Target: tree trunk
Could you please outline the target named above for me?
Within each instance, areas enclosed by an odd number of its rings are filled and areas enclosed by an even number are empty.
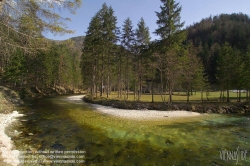
[[[107,85],[107,98],[109,98],[109,94],[110,90],[109,87],[110,89],[110,81],[109,70],[108,72]]]
[[[172,104],[172,85],[170,83],[169,88],[169,99],[168,104]]]
[[[239,92],[238,88],[236,92],[237,94],[237,102],[239,102]]]
[[[225,92],[223,88],[223,103],[225,98],[224,94]]]
[[[128,77],[127,86],[127,100],[129,97],[129,79]]]
[[[246,101],[249,101],[249,90],[246,90]]]
[[[153,81],[152,79],[151,89],[152,99],[152,103],[154,103],[154,92],[153,89],[154,91],[153,86]]]
[[[139,58],[139,97],[138,95],[139,100],[140,100],[142,93],[142,61],[140,57]]]
[[[248,101],[248,100],[249,96],[248,98],[249,94],[249,90],[247,88],[246,95],[246,101]]]
[[[126,99],[128,99],[129,87],[129,76],[128,71],[129,73],[128,68],[129,64],[128,60],[129,62],[128,56],[127,54],[127,58],[125,59],[127,59],[126,64],[126,70],[127,68],[126,75],[126,86],[125,84],[126,90],[126,94],[125,92],[126,96]]]
[[[160,82],[161,86],[160,84],[161,88],[160,93],[163,103],[164,102],[163,95],[163,75],[161,70],[160,77]]]
[[[220,103],[222,100],[222,91],[221,89],[220,96]]]
[[[239,90],[239,102],[241,102],[241,90]]]
[[[141,98],[142,92],[142,79],[140,75],[139,85],[140,89],[139,92],[140,90],[139,96],[139,100]]]
[[[201,101],[203,104],[203,88],[201,91]]]
[[[121,56],[120,54],[119,63],[119,70],[118,85],[118,98],[121,98],[122,96],[122,67],[121,60]]]
[[[227,102],[229,102],[229,88],[227,88]]]
[[[136,82],[135,80],[134,87],[134,100],[136,100],[136,93],[137,87],[136,89],[137,84],[136,86]]]
[[[109,90],[110,86],[110,53],[108,53],[108,67],[107,80],[107,98],[109,98],[109,94],[110,88]]]
[[[189,99],[190,93],[189,89],[187,89],[187,103],[189,103]]]
[[[167,87],[168,89],[167,85],[167,83],[165,87],[166,92],[164,94],[164,102],[166,102],[166,98],[168,92],[169,94],[169,91],[167,91]]]
[[[100,96],[101,98],[103,95],[103,89],[104,83],[103,79],[104,71],[104,56],[102,53],[102,63],[101,61],[102,65],[101,78],[101,83]]]

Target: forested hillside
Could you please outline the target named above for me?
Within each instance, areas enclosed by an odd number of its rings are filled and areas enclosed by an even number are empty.
[[[82,51],[83,46],[85,37],[83,36],[76,36],[78,37],[73,37],[69,39],[72,40],[74,42],[74,46],[81,51]]]
[[[201,20],[201,22],[195,24],[187,28],[188,33],[187,40],[191,40],[196,47],[197,47],[199,51],[199,55],[202,59],[206,72],[209,77],[210,84],[219,84],[218,79],[216,79],[216,75],[218,75],[217,68],[218,70],[218,60],[221,47],[227,42],[235,51],[237,50],[241,57],[244,57],[247,51],[249,51],[250,41],[250,18],[246,15],[241,13],[239,14],[222,14],[217,16],[211,17]],[[236,62],[234,61],[228,62],[228,64]]]
[[[82,86],[82,78],[80,64],[84,37],[82,36],[63,41],[49,40],[45,38],[41,35],[41,30],[35,29],[28,30],[27,26],[30,25],[23,24],[19,31],[29,34],[30,33],[37,33],[35,34],[41,38],[36,39],[29,36],[30,40],[24,38],[19,40],[19,44],[23,44],[22,46],[6,45],[1,49],[0,62],[0,84],[7,86],[19,92],[22,97],[25,98],[44,96],[49,96],[59,94],[64,94],[77,92]],[[9,36],[8,40],[17,42],[17,38],[21,35],[14,29],[9,28],[4,25],[0,24],[1,30],[11,31],[9,32],[13,34]]]
[[[66,22],[71,20],[67,17],[62,17],[58,9],[68,11],[73,14],[80,7],[82,2],[79,0],[73,0],[65,1],[56,0],[52,1],[0,1],[0,41],[1,45],[0,54],[0,84],[11,88],[19,92],[23,98],[30,97],[47,96],[57,94],[62,94],[72,92],[81,84],[80,63],[80,54],[75,48],[71,41],[59,42],[54,42],[44,37],[43,34],[48,32],[61,35],[73,33],[73,30],[68,29]]]
[[[81,56],[81,48],[75,46],[74,40],[67,40],[65,41],[48,41],[47,48],[43,50],[39,50],[34,53],[30,54],[21,49],[17,49],[13,52],[11,56],[2,59],[1,68],[1,83],[15,90],[19,91],[22,97],[34,97],[38,95],[41,96],[48,96],[58,94],[74,93],[82,84],[80,64]]]

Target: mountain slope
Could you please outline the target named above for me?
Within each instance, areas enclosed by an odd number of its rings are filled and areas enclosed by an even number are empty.
[[[248,46],[250,46],[250,18],[246,15],[241,13],[237,14],[233,13],[235,14],[228,15],[230,14],[222,14],[217,16],[211,17],[204,19],[200,22],[193,25],[187,28],[188,34],[187,40],[189,40],[198,48],[199,54],[203,62],[205,69],[210,81],[212,84],[216,83],[216,79],[217,59],[221,46],[227,42],[235,49],[239,50],[243,55],[247,50]]]
[[[69,39],[75,42],[74,43],[74,44],[76,48],[81,49],[82,49],[85,37],[86,36],[76,36],[78,37],[73,37]]]

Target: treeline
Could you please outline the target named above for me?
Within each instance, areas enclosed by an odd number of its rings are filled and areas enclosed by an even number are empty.
[[[160,37],[160,40],[150,41],[149,29],[143,19],[139,20],[136,29],[128,17],[124,22],[121,28],[116,26],[117,20],[114,14],[114,10],[105,4],[102,7],[91,20],[85,39],[82,58],[82,64],[83,82],[92,97],[104,96],[108,98],[112,90],[118,92],[117,97],[127,100],[129,92],[134,94],[134,100],[140,100],[142,92],[151,92],[153,101],[154,93],[161,94],[163,102],[172,103],[172,96],[174,91],[185,91],[187,95],[187,102],[194,89],[200,91],[221,90],[220,101],[229,101],[230,97],[229,90],[239,90],[238,101],[241,101],[241,90],[246,90],[247,101],[249,100],[250,48],[250,20],[248,16],[240,13],[228,15],[224,14],[217,16],[204,19],[202,21],[184,29],[183,28],[184,23],[180,23],[180,15],[181,9],[180,5],[173,0],[162,0],[161,12],[155,12],[159,20],[155,20],[158,26],[154,33]],[[203,101],[203,92],[201,98]]]
[[[198,51],[198,55],[202,60],[205,70],[206,75],[208,76],[210,85],[215,89],[221,89],[221,100],[229,101],[229,90],[231,89],[239,90],[238,101],[241,101],[241,95],[240,90],[246,90],[247,94],[246,95],[249,100],[249,81],[250,49],[250,18],[244,14],[240,13],[238,14],[222,14],[217,16],[211,17],[204,19],[200,22],[193,25],[187,28],[188,33],[187,40],[190,40],[197,49]],[[227,93],[224,96],[224,91]]]
[[[250,42],[250,20],[248,16],[244,14],[241,13],[237,14],[223,14],[216,16],[203,19],[199,23],[195,23],[195,24],[187,28],[188,33],[187,40],[191,40],[195,47],[197,47],[199,51],[199,57],[201,57],[202,61],[211,84],[218,84],[218,80],[216,77],[218,65],[218,59],[220,50],[223,45],[227,43],[234,49],[236,49],[243,54],[247,53]]]
[[[250,78],[250,18],[242,13],[229,15],[225,14],[204,19],[200,22],[184,29],[184,23],[180,21],[181,5],[173,0],[161,0],[162,4],[160,11],[156,12],[157,18],[156,22],[159,27],[153,32],[159,36],[159,40],[151,41],[149,29],[142,17],[135,27],[129,17],[124,21],[122,27],[117,27],[117,20],[113,8],[104,4],[91,20],[84,41],[84,45],[78,43],[83,38],[74,38],[75,44],[70,41],[61,42],[49,41],[42,36],[43,26],[36,26],[37,17],[35,12],[31,13],[33,21],[26,15],[20,17],[20,22],[13,27],[0,24],[1,39],[0,60],[0,83],[19,91],[25,96],[33,92],[48,95],[64,91],[72,92],[76,89],[87,89],[92,97],[108,97],[112,91],[117,92],[117,97],[127,100],[129,94],[133,94],[135,100],[140,100],[143,92],[151,93],[154,102],[154,94],[160,94],[163,102],[173,103],[172,96],[174,92],[186,91],[187,101],[194,90],[198,91],[221,90],[221,101],[230,101],[230,90],[246,90],[247,101],[249,100]],[[238,101],[241,101],[241,91],[238,91]],[[0,16],[0,21],[6,17]],[[203,93],[201,93],[201,100],[203,100]]]
[[[80,59],[81,53],[74,46],[72,41],[66,41],[58,43],[51,42],[45,50],[38,50],[31,53],[24,50],[20,48],[16,48],[13,52],[11,56],[1,56],[1,83],[15,90],[20,92],[20,94],[23,98],[28,97],[44,96],[48,96],[58,94],[73,93],[76,89],[80,89],[82,84],[80,64]]]
[[[81,84],[81,77],[79,65],[80,63],[80,51],[75,49],[70,43],[64,42],[56,43],[47,39],[42,35],[44,32],[48,32],[61,35],[69,33],[73,33],[73,31],[68,29],[65,23],[71,19],[62,17],[57,9],[61,9],[69,11],[71,13],[75,13],[76,9],[81,6],[81,0],[73,0],[61,1],[57,0],[51,1],[10,1],[0,0],[0,46],[0,84],[20,92],[22,97],[35,97],[38,95],[49,95],[61,93],[65,93],[65,88],[70,90]]]
[[[140,19],[135,29],[129,17],[125,20],[121,28],[117,27],[117,19],[114,14],[114,10],[105,4],[102,7],[95,15],[90,22],[85,38],[82,59],[82,64],[83,81],[85,85],[92,97],[104,96],[108,98],[112,91],[118,91],[117,97],[127,100],[129,93],[133,93],[136,100],[140,100],[142,92],[151,92],[153,101],[154,93],[161,94],[163,102],[172,103],[172,95],[175,90],[183,90],[187,91],[187,101],[189,101],[190,92],[194,89],[203,91],[206,85],[206,78],[203,72],[203,67],[200,60],[197,55],[197,50],[192,43],[186,41],[186,31],[181,29],[185,23],[180,23],[180,17],[181,7],[172,0],[163,1],[162,11],[157,14],[158,18],[157,23],[159,27],[155,32],[162,39],[158,41],[150,42],[149,28],[146,25],[143,18]],[[169,98],[165,97],[169,94]]]

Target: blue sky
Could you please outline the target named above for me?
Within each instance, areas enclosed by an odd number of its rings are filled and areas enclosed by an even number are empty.
[[[59,40],[64,40],[76,36],[84,36],[87,29],[89,25],[90,20],[99,9],[101,9],[103,3],[106,2],[108,6],[112,6],[115,12],[118,22],[117,26],[121,27],[125,19],[129,16],[132,21],[135,29],[137,26],[137,24],[140,18],[143,17],[151,33],[152,40],[158,38],[153,33],[157,27],[156,21],[157,19],[155,11],[160,11],[160,7],[161,3],[160,0],[83,0],[83,4],[81,8],[76,11],[78,12],[74,15],[70,14],[64,10],[60,11],[59,14],[65,17],[69,17],[72,21],[67,23],[68,29],[75,30],[75,34],[69,34],[61,36],[59,35],[55,35],[48,33],[44,33],[45,37],[52,39]],[[241,12],[250,16],[250,0],[186,0],[176,0],[176,2],[179,2],[182,7],[181,18],[181,22],[185,21],[185,27],[190,25],[196,22],[199,22],[202,18],[206,18],[210,16],[210,15],[214,16],[223,13],[229,14],[233,13],[237,13]]]

